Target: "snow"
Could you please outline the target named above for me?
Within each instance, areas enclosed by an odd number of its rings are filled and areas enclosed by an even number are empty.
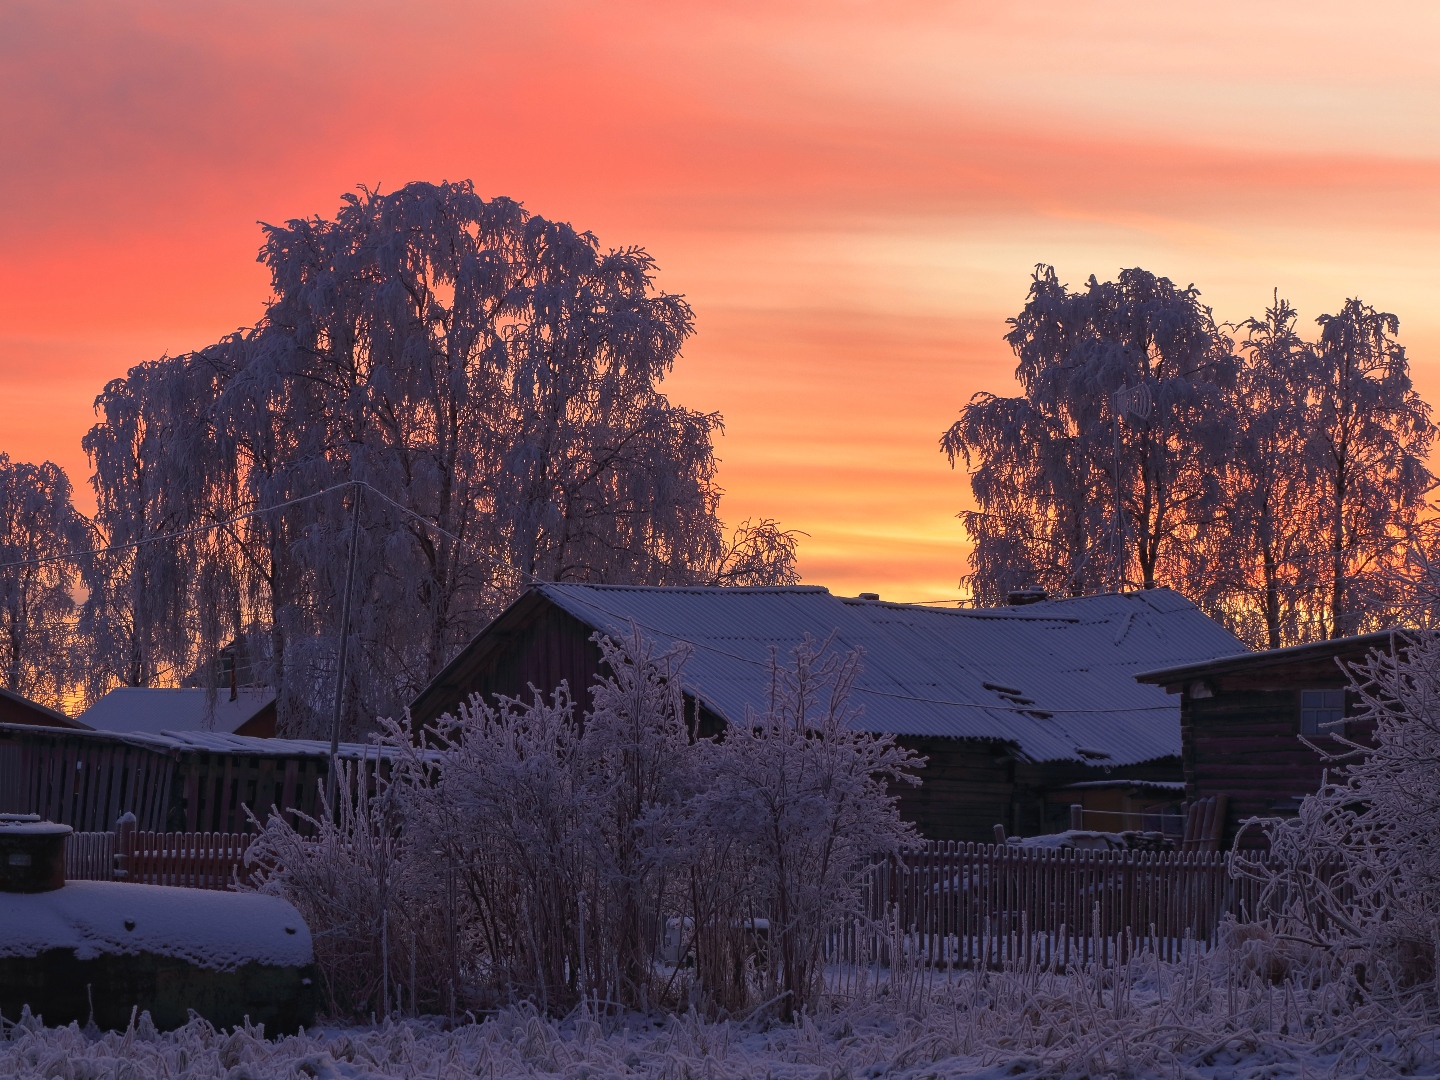
[[[1063,975],[1030,969],[960,975],[913,996],[860,998],[785,1026],[703,1020],[694,1015],[601,1017],[581,1012],[561,1021],[546,1020],[526,1007],[507,1009],[481,1023],[408,1020],[376,1026],[321,1029],[270,1042],[259,1027],[219,1033],[199,1018],[172,1033],[159,1034],[143,1019],[124,1033],[97,1034],[75,1027],[47,1029],[27,1018],[0,1036],[0,1075],[26,1080],[61,1076],[249,1080],[306,1076],[321,1080],[387,1080],[391,1078],[550,1077],[580,1080],[617,1077],[807,1080],[885,1077],[910,1080],[1082,1077],[1183,1077],[1187,1080],[1276,1080],[1324,1076],[1437,1075],[1434,1026],[1419,1016],[1395,1015],[1373,1005],[1350,1006],[1294,984],[1274,988],[1236,980],[1231,966],[1204,960],[1184,965],[1133,964],[1121,972],[1084,971]]]
[[[1088,830],[1067,830],[1062,832],[1021,838],[1008,838],[1007,843],[1024,848],[1098,850],[1125,850],[1129,847],[1123,834]]]
[[[72,826],[40,821],[17,821],[0,819],[0,837],[27,836],[68,836],[73,832]]]
[[[124,733],[157,734],[167,731],[209,731],[233,733],[276,700],[273,689],[240,688],[232,701],[228,690],[221,690],[213,696],[206,689],[178,688],[120,687],[111,690],[76,718],[95,730]]]
[[[250,961],[279,966],[303,966],[313,962],[311,933],[295,908],[284,899],[253,893],[234,893],[101,881],[71,881],[59,890],[34,894],[0,893],[0,956],[34,956],[48,949],[69,948],[83,961],[107,953],[152,953],[187,960],[196,966],[228,971]]]

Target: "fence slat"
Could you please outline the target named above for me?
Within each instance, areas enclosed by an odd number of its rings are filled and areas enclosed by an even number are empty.
[[[1114,966],[1147,949],[1169,962],[1181,959],[1190,948],[1212,948],[1224,919],[1255,920],[1258,885],[1249,878],[1232,878],[1230,853],[1187,850],[1170,852],[1055,849],[929,841],[899,860],[887,860],[869,869],[861,916],[826,935],[829,963],[840,966],[840,986],[858,986],[872,964],[878,981],[881,967],[896,961],[895,950],[931,970],[1003,965]],[[224,887],[238,857],[227,854],[216,863],[213,887]]]

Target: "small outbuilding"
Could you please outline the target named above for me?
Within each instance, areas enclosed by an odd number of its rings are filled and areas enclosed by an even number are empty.
[[[60,712],[0,686],[0,723],[20,725],[83,729],[88,726]]]
[[[319,812],[318,790],[331,768],[328,741],[265,739],[212,732],[125,733],[0,724],[0,813],[33,815],[83,831],[111,831],[120,815],[133,813],[141,831],[202,832],[248,832],[254,830],[246,808],[263,820],[272,807],[284,813],[294,810],[314,818]],[[388,768],[383,750],[373,745],[342,743],[338,752],[349,773],[349,782],[374,790],[376,771]],[[303,817],[290,814],[291,823],[305,832],[309,828]]]
[[[82,713],[79,718],[83,725],[95,730],[119,733],[159,735],[163,732],[211,732],[257,738],[273,738],[276,733],[276,695],[273,689],[245,687],[228,689],[121,687],[108,692]]]
[[[468,645],[411,704],[411,718],[428,723],[475,695],[492,704],[497,695],[529,699],[532,687],[546,694],[566,682],[583,708],[602,665],[594,635],[627,636],[632,626],[662,649],[680,644],[691,651],[682,675],[687,710],[701,734],[716,733],[763,704],[770,657],[784,658],[807,635],[841,650],[863,649],[863,670],[853,690],[862,729],[890,735],[928,759],[921,786],[900,789],[901,812],[932,839],[991,841],[997,824],[1018,834],[1063,830],[1070,825],[1070,804],[1086,798],[1074,792],[1055,798],[1069,784],[1120,779],[1176,783],[1180,782],[1180,704],[1158,687],[1136,683],[1135,673],[1169,663],[1193,663],[1241,651],[1242,643],[1183,597],[1168,589],[1050,600],[1026,592],[1009,608],[960,610],[835,596],[822,587],[692,588],[540,583],[529,588]],[[1166,807],[1173,799],[1173,788],[1149,789]]]
[[[1407,638],[1405,631],[1392,630],[1271,650],[1241,653],[1144,672],[1135,677],[1142,683],[1162,687],[1179,702],[1185,796],[1190,802],[1223,794],[1229,803],[1222,842],[1230,844],[1244,818],[1293,815],[1305,796],[1319,789],[1326,765],[1320,753],[1337,733],[1363,742],[1366,733],[1351,719],[1357,701],[1349,691],[1346,665],[1358,663],[1375,651],[1404,650]]]

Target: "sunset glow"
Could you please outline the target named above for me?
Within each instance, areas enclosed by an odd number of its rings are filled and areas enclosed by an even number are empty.
[[[940,455],[937,439],[973,392],[1013,386],[1004,320],[1021,307],[1033,263],[1052,262],[1071,285],[1137,265],[1199,287],[1222,321],[1259,313],[1277,286],[1309,321],[1354,295],[1398,315],[1421,393],[1440,401],[1440,108],[1440,17],[1430,5],[1214,4],[1199,10],[1150,4],[800,3],[252,4],[3,4],[0,18],[0,451],[64,465],[88,506],[82,436],[101,386],[137,362],[202,346],[260,316],[267,293],[256,222],[332,213],[356,183],[392,189],[412,180],[472,179],[482,196],[511,195],[536,212],[594,231],[605,246],[644,245],[661,265],[661,285],[690,299],[699,329],[666,385],[675,402],[725,415],[719,451],[726,523],[761,514],[803,531],[799,565],[806,582],[905,601],[955,598],[967,551],[955,513],[968,503],[967,483]]]

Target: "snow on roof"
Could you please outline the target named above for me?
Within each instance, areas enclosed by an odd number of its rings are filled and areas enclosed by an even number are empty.
[[[269,757],[329,757],[329,741],[252,737],[217,732],[163,731],[158,733],[99,731],[54,728],[0,723],[0,733],[24,736],[46,734],[71,739],[108,741],[165,752],[195,751]],[[392,750],[374,743],[340,742],[337,756],[347,760],[387,758],[393,754]],[[428,755],[435,751],[424,751]]]
[[[80,715],[80,721],[96,730],[140,734],[157,734],[163,731],[180,731],[233,733],[275,700],[275,692],[271,689],[244,688],[236,691],[236,699],[232,702],[229,689],[218,690],[212,701],[206,689],[121,687],[108,692]]]
[[[283,898],[251,892],[230,892],[100,881],[71,881],[58,890],[27,894],[0,892],[0,956],[33,957],[49,949],[71,949],[81,961],[105,954],[148,952],[183,959],[202,967],[227,971],[249,962],[280,966],[305,966],[313,961],[312,935],[297,910]]]
[[[852,701],[865,709],[856,724],[863,729],[904,735],[996,739],[1012,743],[1030,761],[1075,760],[1122,766],[1181,753],[1179,705],[1159,687],[1135,682],[1136,672],[1241,652],[1244,644],[1169,588],[1052,600],[1015,607],[959,610],[838,597],[821,587],[683,588],[544,583],[533,586],[565,611],[597,630],[622,635],[633,619],[645,636],[664,646],[687,641],[694,651],[683,672],[686,689],[725,719],[736,720],[762,701],[766,661],[774,649],[783,657],[807,634],[822,640],[833,634],[838,649],[864,648],[864,666]]]
[[[256,755],[328,757],[330,752],[329,741],[253,737],[213,732],[167,731],[160,734],[165,741],[179,749]],[[388,758],[394,753],[391,749],[374,743],[342,743],[338,747],[338,756],[343,759]],[[434,751],[423,751],[428,757]]]

